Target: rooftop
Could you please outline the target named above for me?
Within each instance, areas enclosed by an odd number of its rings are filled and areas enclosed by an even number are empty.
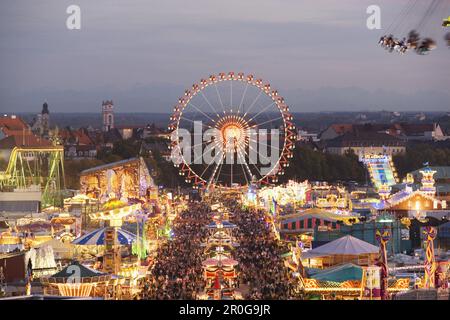
[[[48,140],[34,135],[35,134],[18,134],[14,135],[11,135],[7,137],[0,140],[0,149],[12,149],[15,147],[51,147],[52,143]]]
[[[126,159],[102,165],[87,169],[81,172],[81,175],[84,175],[92,173],[99,171],[102,171],[114,168],[128,164],[134,163],[140,161],[140,158],[136,157],[128,159]]]
[[[371,132],[364,132],[350,133],[346,133],[327,142],[327,147],[350,147],[357,146],[361,147],[384,146],[404,146],[405,142],[402,140],[391,135],[385,133]]]

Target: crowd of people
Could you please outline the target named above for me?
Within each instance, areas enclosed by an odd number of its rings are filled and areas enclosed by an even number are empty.
[[[234,234],[236,240],[239,244],[234,254],[234,258],[239,262],[235,289],[240,291],[245,299],[291,299],[294,295],[295,279],[291,277],[289,271],[284,265],[281,255],[289,250],[277,240],[270,224],[265,221],[265,212],[243,209],[235,202],[226,204],[232,214],[230,221],[238,226]],[[202,244],[209,234],[206,226],[210,221],[208,214],[211,210],[207,204],[191,203],[188,210],[178,215],[173,224],[173,237],[159,248],[151,276],[146,280],[143,298],[160,300],[177,299],[194,299],[205,290],[206,283],[203,276],[202,261],[205,259]]]
[[[421,55],[425,54],[436,48],[436,43],[433,39],[429,38],[425,38],[421,39],[419,34],[414,30],[409,32],[407,39],[406,37],[400,40],[392,35],[385,35],[380,38],[379,43],[381,46],[390,52],[397,52],[404,55],[407,51],[412,50]]]
[[[294,296],[295,279],[290,276],[289,270],[285,267],[281,254],[286,253],[289,249],[278,241],[270,225],[265,219],[265,213],[261,211],[242,209],[237,205],[231,210],[235,213],[232,221],[238,226],[237,241],[241,244],[237,249],[236,256],[239,260],[240,264],[240,282],[248,286],[248,294],[243,298],[252,299],[292,299]]]
[[[196,299],[197,294],[202,291],[205,286],[202,267],[203,251],[201,244],[206,236],[208,231],[203,227],[209,222],[207,215],[209,211],[209,206],[195,203],[190,205],[189,209],[179,214],[173,224],[172,231],[173,237],[165,243],[158,249],[157,258],[151,275],[145,285],[144,298],[160,300],[185,299]]]

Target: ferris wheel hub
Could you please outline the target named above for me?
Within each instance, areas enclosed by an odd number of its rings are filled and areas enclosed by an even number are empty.
[[[246,144],[248,140],[248,136],[247,132],[249,127],[248,122],[244,118],[234,114],[221,117],[216,123],[215,128],[218,129],[219,137],[219,141],[221,141],[222,149],[224,153],[233,153],[239,150],[244,149]]]

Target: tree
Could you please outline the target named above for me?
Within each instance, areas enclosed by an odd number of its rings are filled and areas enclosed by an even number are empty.
[[[424,163],[428,162],[430,166],[450,166],[450,147],[445,145],[441,146],[437,143],[414,143],[407,146],[405,153],[393,156],[393,160],[400,177],[406,176],[407,173],[423,167]]]
[[[286,171],[286,175],[280,180],[285,181],[290,179],[324,181],[334,182],[339,180],[344,181],[348,181],[352,180],[360,182],[364,182],[365,178],[365,170],[362,164],[358,161],[358,157],[351,151],[343,155],[329,154],[314,150],[309,145],[303,144],[299,144],[294,151],[294,157],[290,162],[290,166]]]

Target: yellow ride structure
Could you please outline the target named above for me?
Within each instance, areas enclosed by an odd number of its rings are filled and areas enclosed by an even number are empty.
[[[26,189],[32,186],[40,186],[42,193],[42,201],[41,199],[42,208],[53,206],[62,206],[63,202],[62,190],[64,189],[64,150],[63,146],[56,145],[48,147],[14,147],[10,154],[9,162],[5,171],[0,171],[0,189],[2,192],[7,191],[13,191],[16,189]]]

